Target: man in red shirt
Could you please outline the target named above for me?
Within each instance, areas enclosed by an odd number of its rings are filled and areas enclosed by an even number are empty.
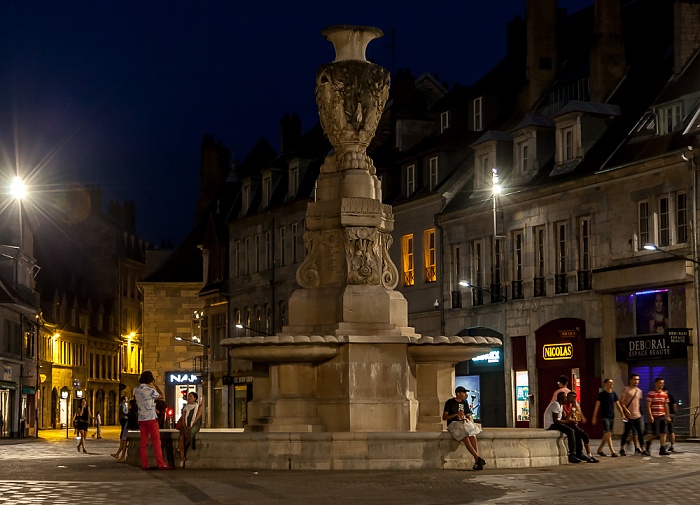
[[[652,440],[659,438],[660,442],[660,450],[659,455],[664,456],[669,454],[665,448],[667,423],[670,418],[668,393],[664,390],[664,379],[660,377],[655,379],[655,389],[650,391],[647,395],[647,409],[651,426],[652,424],[653,434],[647,436],[646,445],[646,451],[649,452]]]

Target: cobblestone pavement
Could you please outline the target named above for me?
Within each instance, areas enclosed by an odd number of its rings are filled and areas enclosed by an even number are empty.
[[[553,468],[510,470],[487,469],[481,472],[428,470],[399,472],[393,471],[350,472],[181,470],[169,471],[148,471],[118,463],[109,456],[118,446],[116,430],[107,427],[102,440],[87,439],[88,455],[75,451],[76,438],[65,439],[65,431],[51,430],[42,431],[39,439],[0,440],[0,504],[34,504],[119,503],[164,505],[211,504],[260,505],[276,504],[295,505],[322,504],[403,505],[436,504],[452,505],[482,503],[523,505],[556,503],[601,505],[619,502],[666,504],[697,502],[700,495],[700,444],[677,443],[677,453],[669,457],[658,457],[658,444],[652,457],[601,458],[600,464],[567,465]]]

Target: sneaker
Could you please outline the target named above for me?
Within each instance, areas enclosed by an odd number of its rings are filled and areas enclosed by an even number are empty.
[[[667,456],[671,454],[664,448],[661,448],[659,452],[659,455],[662,456]]]
[[[588,458],[588,462],[591,463],[599,463],[599,460],[594,457],[590,456]]]
[[[583,462],[578,458],[576,456],[570,455],[568,458],[569,463],[577,464]]]
[[[591,457],[590,459],[587,455],[583,455],[583,454],[581,455],[577,455],[576,457],[583,462],[591,462]]]
[[[619,452],[619,456],[623,457],[627,456],[627,454],[624,448],[621,448]],[[615,457],[614,455],[613,457]]]

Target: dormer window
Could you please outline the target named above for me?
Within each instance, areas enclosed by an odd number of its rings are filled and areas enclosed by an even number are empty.
[[[673,132],[681,128],[683,117],[683,102],[677,102],[679,103],[665,105],[656,109],[658,119],[657,123],[658,127],[658,135],[664,135]]]
[[[267,173],[263,176],[262,197],[263,209],[269,206],[272,194],[272,177],[271,173]]]
[[[406,167],[406,197],[410,197],[415,191],[415,165],[413,164]]]
[[[527,144],[519,145],[520,149],[520,158],[519,160],[521,173],[527,173],[529,169],[529,147]]]
[[[246,180],[242,186],[242,213],[245,214],[248,212],[250,204],[251,194],[251,185],[250,180]]]
[[[485,155],[479,159],[479,163],[480,187],[486,187],[487,183],[491,181],[493,168],[490,162],[489,156]]]
[[[289,174],[289,198],[291,199],[295,198],[299,188],[299,166],[294,166],[290,167]]]
[[[450,113],[449,111],[445,111],[441,113],[441,133],[443,132],[450,127]]]
[[[573,128],[569,128],[563,131],[563,161],[568,161],[574,159],[574,133]]]
[[[480,131],[483,129],[482,118],[482,107],[483,97],[479,97],[473,100],[473,131]]]
[[[437,186],[439,178],[438,161],[438,156],[429,158],[429,188],[431,191]]]
[[[558,125],[556,136],[556,157],[555,161],[557,165],[567,164],[582,157],[581,134],[581,127],[579,122],[579,118],[572,118],[572,120],[568,121],[561,125]]]

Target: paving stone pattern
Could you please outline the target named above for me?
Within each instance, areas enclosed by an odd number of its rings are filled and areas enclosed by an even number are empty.
[[[234,471],[202,470],[147,471],[117,463],[109,455],[118,445],[116,433],[108,429],[104,440],[87,440],[88,455],[75,451],[76,439],[65,440],[65,432],[43,431],[40,439],[15,441],[0,440],[0,504],[73,504],[80,503],[176,505],[203,504],[266,505],[270,504],[301,505],[392,505],[437,504],[452,505],[482,503],[523,505],[560,503],[602,505],[622,503],[661,504],[693,503],[700,501],[700,444],[681,443],[677,445],[679,452],[669,457],[658,457],[658,450],[650,457],[602,458],[599,464],[582,464],[540,469],[504,470],[487,469],[481,472],[436,470],[397,472]]]

